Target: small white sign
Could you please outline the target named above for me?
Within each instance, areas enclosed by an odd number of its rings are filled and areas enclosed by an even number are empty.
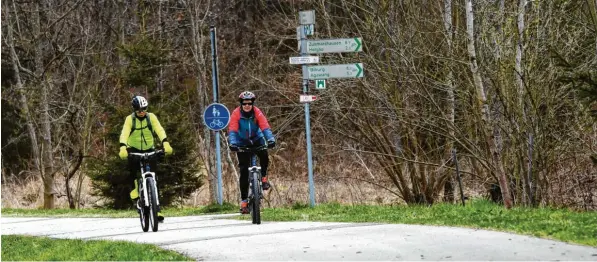
[[[319,63],[319,57],[317,56],[308,56],[304,57],[290,57],[289,60],[290,64],[308,64]]]
[[[300,102],[302,103],[306,103],[315,101],[317,98],[316,96],[312,95],[300,95]]]
[[[299,21],[301,25],[315,24],[315,10],[308,10],[306,11],[300,11],[299,14]]]

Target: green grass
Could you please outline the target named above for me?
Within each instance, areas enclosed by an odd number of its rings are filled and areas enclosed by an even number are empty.
[[[92,209],[24,209],[2,208],[1,211],[2,216],[17,217],[88,217],[100,217],[123,218],[127,218],[138,217],[136,210],[131,209],[129,210]],[[238,211],[238,206],[235,206],[229,203],[223,203],[223,205],[213,204],[197,208],[163,208],[162,212],[164,216],[186,216],[206,214],[214,214],[233,213]]]
[[[517,233],[539,237],[592,246],[597,246],[597,212],[577,212],[566,209],[542,208],[527,208],[519,207],[508,210],[499,205],[483,200],[473,200],[465,206],[445,204],[437,204],[430,207],[424,206],[376,206],[328,204],[318,204],[313,209],[304,204],[299,204],[286,208],[267,208],[262,211],[262,221],[306,221],[353,222],[369,222],[415,224],[465,227],[486,229]],[[237,219],[251,219],[247,215]]]
[[[39,237],[16,235],[2,235],[1,240],[2,244],[1,259],[5,261],[144,261],[148,260],[157,261],[192,261],[193,259],[177,253],[173,251],[164,250],[153,245],[147,244],[139,244],[130,242],[118,241],[88,240],[52,239],[45,237]]]

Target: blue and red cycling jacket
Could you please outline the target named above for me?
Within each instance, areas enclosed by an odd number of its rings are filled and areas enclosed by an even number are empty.
[[[253,113],[248,117],[243,116],[240,106],[233,110],[229,126],[229,141],[231,145],[242,146],[261,145],[265,145],[266,140],[274,143],[275,139],[265,116],[259,108],[253,106]]]

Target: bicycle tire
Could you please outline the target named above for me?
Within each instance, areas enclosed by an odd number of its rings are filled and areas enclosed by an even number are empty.
[[[140,209],[138,209],[140,219],[141,227],[143,231],[144,232],[148,232],[149,228],[149,223],[148,208],[145,207],[143,199],[143,194],[142,183],[139,183],[140,182],[141,181],[137,181],[139,184],[139,197],[138,201],[141,202]]]
[[[158,223],[159,225],[157,214],[158,210],[157,203],[157,195],[154,189],[154,180],[152,179],[148,179],[147,182],[147,191],[149,199],[149,218],[153,232],[157,232],[158,230]]]
[[[254,173],[253,172],[252,178],[253,182],[252,180],[253,199],[251,209],[252,223],[255,224],[261,224],[260,209],[260,197],[261,199],[259,187],[258,174]]]

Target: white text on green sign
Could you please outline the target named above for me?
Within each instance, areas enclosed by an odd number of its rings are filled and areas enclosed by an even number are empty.
[[[308,79],[314,80],[317,79],[342,78],[360,78],[364,76],[364,71],[362,63],[356,63],[354,64],[326,65],[318,66],[307,66],[308,75]]]
[[[362,52],[362,42],[361,38],[345,38],[343,39],[336,39],[314,40],[307,40],[307,53],[313,54],[322,53],[331,53],[354,52]]]

